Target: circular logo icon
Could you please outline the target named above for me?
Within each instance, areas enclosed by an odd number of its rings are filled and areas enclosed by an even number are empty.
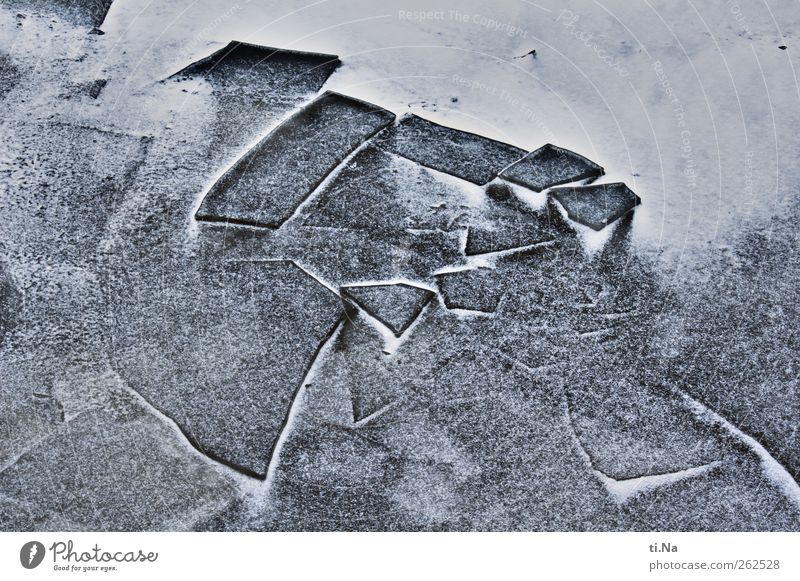
[[[37,541],[31,541],[23,545],[20,552],[20,561],[23,567],[27,569],[33,569],[40,565],[44,558],[45,554],[45,548],[43,544]]]

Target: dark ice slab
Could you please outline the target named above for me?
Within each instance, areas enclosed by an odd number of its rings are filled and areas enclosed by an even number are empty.
[[[486,268],[471,269],[440,274],[436,276],[444,301],[445,306],[449,309],[459,309],[491,313],[496,310],[505,292],[503,282],[496,274],[494,270]]]
[[[294,51],[255,45],[234,41],[224,48],[172,75],[171,80],[179,86],[185,81],[203,80],[211,89],[211,102],[207,104],[208,95],[196,93],[193,82],[185,97],[202,109],[192,122],[193,128],[210,124],[206,138],[194,146],[197,151],[206,150],[209,158],[207,164],[215,174],[224,170],[253,143],[262,137],[267,129],[275,126],[293,112],[306,104],[319,90],[340,63],[338,56]]]
[[[7,0],[2,3],[4,8],[21,12],[31,11],[43,15],[55,15],[77,26],[96,27],[102,24],[114,0]]]
[[[347,286],[341,288],[342,296],[358,305],[386,326],[398,337],[411,325],[434,295],[433,291],[403,283],[397,284],[381,284],[362,286]]]
[[[592,460],[594,467],[610,477],[619,480],[677,472],[706,465],[722,459],[723,453],[719,435],[710,430],[708,424],[702,424],[684,401],[673,393],[643,384],[636,384],[623,376],[595,377],[591,389],[574,389],[568,382],[566,392],[576,434]]]
[[[506,224],[496,229],[477,227],[468,227],[465,255],[471,256],[512,250],[546,242],[553,240],[553,236],[546,230],[533,223],[518,222]]]
[[[271,228],[278,228],[337,165],[363,142],[394,120],[394,114],[376,106],[329,91],[317,99],[283,123],[243,156],[213,185],[196,214],[198,220],[231,222]]]
[[[15,66],[10,57],[4,54],[0,53],[0,99],[4,98],[14,87],[20,79],[20,70]]]
[[[20,302],[21,296],[13,283],[12,279],[4,269],[2,263],[0,263],[0,346],[3,345],[5,337],[13,328]]]
[[[615,183],[573,187],[556,188],[551,191],[551,195],[564,207],[570,219],[599,231],[630,211],[636,206],[641,203],[641,199],[622,182]]]
[[[225,47],[175,73],[172,77],[178,79],[202,77],[212,84],[216,90],[227,92],[263,92],[265,81],[272,90],[279,90],[286,94],[291,94],[294,87],[301,85],[320,87],[340,64],[338,57],[334,55],[295,51],[250,44],[237,41],[232,41]]]
[[[598,178],[604,174],[604,169],[600,166],[580,155],[569,150],[555,146],[551,144],[546,144],[504,170],[500,175],[504,179],[531,189],[538,192],[557,185]]]
[[[107,79],[97,79],[89,84],[87,88],[87,92],[90,97],[94,99],[97,99],[107,84]]]
[[[477,135],[436,124],[414,115],[410,115],[403,118],[398,125],[381,139],[381,147],[431,168],[480,185],[486,184],[493,179],[506,167],[525,156],[526,152],[513,146]]]
[[[321,346],[332,332],[342,313],[341,299],[291,261],[233,261],[219,267],[211,265],[196,286],[201,298],[194,312],[185,303],[181,308],[186,312],[172,324],[184,326],[171,329],[182,338],[164,337],[163,342],[148,349],[152,357],[135,360],[119,352],[117,363],[133,386],[155,406],[177,422],[196,447],[210,456],[253,475],[264,477],[272,449],[282,429],[294,396]],[[160,307],[154,306],[152,316],[159,317]],[[146,323],[147,312],[144,316],[136,324]]]

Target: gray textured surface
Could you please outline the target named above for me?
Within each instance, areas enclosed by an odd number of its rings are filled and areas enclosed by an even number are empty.
[[[0,346],[2,346],[3,340],[7,333],[10,333],[14,325],[16,314],[20,309],[19,301],[20,297],[12,279],[6,272],[1,262],[0,264]]]
[[[472,225],[468,228],[465,249],[465,255],[476,255],[507,251],[529,246],[551,242],[556,238],[558,225],[547,207],[534,210],[515,196],[511,189],[505,183],[491,183],[487,188],[486,221],[482,224]]]
[[[56,384],[53,393],[42,398],[41,406],[59,407],[59,418],[51,434],[28,441],[30,447],[0,473],[0,519],[4,530],[44,529],[49,530],[169,530],[191,526],[210,512],[221,510],[235,500],[234,484],[199,461],[192,452],[175,439],[173,431],[150,412],[137,396],[129,392],[114,374],[108,371],[96,374],[71,370],[70,380]]]
[[[355,155],[351,162],[341,169],[313,200],[301,212],[299,217],[302,225],[366,230],[381,233],[414,230],[430,230],[451,231],[458,230],[464,215],[469,212],[469,202],[461,189],[453,184],[441,181],[429,172],[406,159],[386,152],[369,144]]]
[[[16,85],[20,75],[19,71],[7,55],[0,53],[0,100]]]
[[[306,114],[290,137],[310,128],[308,165],[254,168],[257,180],[301,187],[308,200],[277,229],[198,221],[194,216],[210,186],[255,144],[316,99],[339,62],[334,57],[233,44],[187,68],[184,54],[151,84],[129,82],[139,62],[133,54],[110,60],[108,48],[120,40],[111,27],[105,37],[31,12],[20,26],[15,16],[0,21],[15,76],[5,95],[0,144],[0,530],[797,530],[800,523],[798,461],[796,209],[765,224],[744,223],[727,233],[735,240],[722,255],[692,256],[685,283],[640,245],[641,210],[663,202],[644,190],[642,208],[630,212],[634,198],[597,195],[605,186],[561,190],[591,193],[563,217],[555,197],[511,186],[498,173],[525,153],[517,148],[412,118],[387,128],[348,158],[356,141],[316,131]],[[404,298],[362,297],[361,308],[346,308],[341,288],[399,282],[436,291]],[[549,184],[574,171],[550,161],[532,172]],[[375,323],[377,317],[398,330],[413,321],[400,337]],[[87,90],[100,78],[109,80],[95,99]],[[600,226],[599,241],[581,223]],[[316,167],[314,152],[331,154]]]
[[[196,289],[202,289],[201,300],[191,318],[175,317],[168,323],[181,326],[174,330],[179,334],[169,341],[152,334],[159,329],[151,320],[165,316],[163,305],[141,310],[137,318],[126,322],[125,329],[114,334],[118,344],[113,360],[122,377],[158,408],[175,420],[197,448],[220,461],[264,477],[272,449],[282,429],[293,399],[322,344],[332,332],[341,315],[340,299],[290,261],[260,262],[235,261],[201,270]]]
[[[191,115],[194,128],[199,130],[204,142],[196,145],[195,152],[205,148],[213,159],[214,166],[207,179],[216,178],[236,161],[271,128],[283,121],[287,116],[305,104],[316,94],[340,63],[337,56],[326,54],[309,53],[258,46],[232,40],[227,46],[171,75],[163,84],[172,84],[186,97],[174,105],[184,115]],[[206,99],[206,88],[212,92],[213,100]]]
[[[289,96],[294,91],[298,91],[298,85],[320,86],[341,63],[336,55],[320,54],[266,47],[238,41],[232,41],[225,47],[175,73],[173,77],[179,79],[201,77],[209,81],[217,91],[224,93],[243,93],[253,95],[261,94],[265,97],[268,92],[273,91]]]
[[[3,7],[24,14],[47,16],[54,15],[66,21],[79,26],[90,27],[97,27],[102,24],[114,0],[3,0]]]
[[[380,146],[391,152],[404,156],[426,166],[480,185],[487,183],[497,176],[504,168],[525,156],[526,152],[513,146],[473,134],[436,124],[414,115],[408,115],[402,119],[394,131],[389,132],[380,142]]]

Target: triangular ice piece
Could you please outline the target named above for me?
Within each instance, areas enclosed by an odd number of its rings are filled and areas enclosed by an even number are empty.
[[[396,336],[400,336],[414,321],[434,295],[433,291],[403,283],[397,284],[380,284],[364,286],[350,286],[341,288],[342,296],[360,307],[391,330]]]

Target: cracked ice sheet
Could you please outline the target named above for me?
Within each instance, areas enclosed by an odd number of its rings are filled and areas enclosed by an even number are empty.
[[[432,276],[447,266],[463,262],[463,240],[467,227],[482,232],[513,227],[523,233],[513,241],[521,248],[508,247],[496,254],[512,254],[531,248],[543,240],[549,241],[549,234],[542,239],[539,232],[551,229],[552,209],[531,208],[509,190],[514,203],[498,202],[477,186],[367,145],[355,154],[315,192],[294,218],[264,244],[265,255],[295,257],[334,281],[354,282],[406,277],[433,283]],[[489,254],[466,259],[488,260]],[[341,247],[333,262],[331,251]]]
[[[381,339],[370,327],[356,321],[348,324],[321,368],[317,379],[307,391],[293,429],[288,435],[272,487],[264,492],[268,508],[266,527],[280,529],[314,527],[337,530],[401,530],[522,528],[543,516],[549,509],[530,505],[533,496],[547,504],[546,490],[569,473],[576,483],[574,502],[582,518],[592,519],[596,528],[603,527],[604,492],[589,471],[582,468],[575,447],[567,440],[552,451],[576,460],[568,466],[542,457],[554,437],[557,441],[565,431],[554,426],[541,399],[529,392],[525,378],[481,358],[482,363],[473,365],[471,358],[456,352],[449,360],[428,362],[415,356],[420,343],[408,343],[391,356],[381,355]],[[438,335],[457,332],[462,323],[441,313],[421,323],[415,334],[431,341]],[[354,392],[370,374],[380,373],[383,395]],[[358,425],[354,422],[353,398],[375,418]],[[349,466],[347,480],[329,478],[328,471],[338,466]],[[539,494],[519,494],[518,479],[525,479]],[[536,406],[543,423],[522,420]],[[488,454],[485,446],[501,446],[502,454]],[[328,498],[323,505],[313,500],[321,494]],[[325,509],[329,502],[341,509],[336,511]],[[530,442],[518,449],[515,442]]]
[[[227,171],[206,195],[196,217],[201,220],[237,222],[276,229],[288,219],[330,172],[365,141],[395,119],[392,114],[375,106],[334,93],[327,92],[302,108],[299,112],[283,123],[249,151]]]
[[[767,33],[749,39],[728,34],[732,18],[725,7],[710,5],[698,7],[729,63],[735,63],[736,92],[732,92],[726,67],[719,67],[720,52],[714,43],[697,43],[691,14],[678,13],[666,3],[658,2],[650,7],[616,2],[610,11],[594,5],[580,7],[581,24],[598,38],[622,38],[621,58],[636,91],[602,66],[584,68],[574,63],[594,62],[595,55],[580,43],[566,43],[562,19],[556,27],[541,18],[546,12],[523,5],[497,4],[488,8],[476,0],[444,0],[441,9],[483,14],[502,22],[513,22],[558,50],[551,59],[512,59],[528,51],[526,39],[487,32],[452,20],[425,24],[389,18],[369,0],[349,2],[345,14],[371,15],[370,19],[341,26],[344,7],[335,1],[303,11],[295,0],[281,0],[274,5],[274,16],[264,20],[262,3],[252,2],[222,14],[215,0],[192,2],[178,0],[164,6],[149,5],[145,11],[130,2],[115,2],[104,25],[112,59],[119,62],[124,51],[142,65],[132,70],[135,87],[158,80],[239,37],[262,44],[354,56],[354,63],[333,76],[330,87],[398,111],[420,110],[419,103],[428,102],[424,114],[441,123],[461,127],[532,150],[549,140],[584,154],[608,168],[610,180],[626,180],[638,172],[636,192],[656,192],[657,203],[643,206],[635,233],[657,243],[665,236],[678,243],[670,251],[681,252],[689,219],[693,223],[688,244],[713,237],[718,219],[719,177],[716,172],[700,173],[691,217],[687,205],[678,203],[687,185],[680,148],[665,148],[662,144],[679,142],[679,132],[671,122],[669,103],[653,90],[652,61],[661,61],[692,120],[694,150],[712,152],[711,166],[720,166],[728,197],[738,208],[750,198],[741,179],[743,132],[742,123],[712,124],[697,78],[707,79],[713,94],[709,107],[728,111],[735,94],[745,110],[767,115],[765,88],[778,118],[790,119],[795,108],[793,78],[784,52],[775,55],[775,44]],[[757,159],[774,151],[775,134],[788,151],[799,141],[791,123],[777,123],[775,129],[769,124],[747,124],[749,147]],[[693,53],[697,76],[689,69],[657,12],[678,24],[672,31]],[[754,164],[754,180],[773,192],[776,173],[770,164]],[[775,30],[768,11],[752,11],[748,23],[760,31]],[[787,27],[796,26],[798,15],[781,2],[772,10]],[[644,33],[654,40],[647,45],[652,59],[641,59],[630,47]],[[491,42],[492,51],[453,50],[474,43],[476,32]],[[648,124],[646,113],[651,111],[654,139],[628,140]],[[500,98],[497,91],[484,91],[458,80],[476,81],[508,91],[509,99]],[[540,5],[558,15],[563,6],[545,0]],[[427,47],[390,50],[401,37],[404,45]],[[413,0],[408,9],[425,9],[424,2]],[[649,164],[654,159],[663,160],[664,171]],[[723,212],[723,220],[735,218],[735,213]],[[622,28],[614,16],[627,23],[629,30]],[[787,165],[784,169],[797,176],[797,170]],[[608,104],[614,104],[614,115],[608,115]],[[771,208],[753,208],[763,215]],[[522,104],[530,104],[530,110],[519,111]],[[569,108],[561,100],[568,94]],[[433,40],[440,50],[429,48]]]
[[[650,386],[632,383],[618,372],[612,372],[611,377],[595,376],[589,389],[569,383],[565,387],[577,436],[591,458],[593,466],[606,475],[616,480],[630,480],[645,476],[675,473],[695,467],[714,463],[722,458],[721,435],[709,425],[697,421],[690,407],[670,393],[660,393]]]
[[[435,291],[406,283],[388,283],[353,285],[342,287],[340,294],[357,308],[367,313],[393,332],[396,337],[401,337],[420,315],[430,301],[435,295]]]
[[[193,450],[175,428],[153,413],[114,373],[106,369],[68,369],[68,379],[57,384],[47,397],[59,407],[61,415],[48,434],[29,442],[14,460],[0,470],[0,487],[11,501],[0,510],[0,530],[185,530],[232,504],[239,494],[236,479]],[[40,492],[30,496],[30,486]]]
[[[306,205],[298,218],[301,225],[362,229],[381,232],[390,232],[404,229],[453,231],[462,228],[464,221],[470,219],[479,211],[480,201],[476,204],[473,186],[445,179],[438,179],[438,175],[414,162],[369,145],[358,152]]]
[[[734,258],[721,260],[722,268],[713,270],[712,280],[733,282],[737,291],[730,293],[730,287],[710,285],[707,297],[698,297],[694,310],[682,313],[669,312],[659,326],[658,346],[664,350],[666,362],[639,360],[643,368],[656,369],[671,381],[681,383],[686,378],[700,378],[699,384],[689,386],[694,394],[715,407],[735,413],[725,414],[750,434],[763,433],[765,442],[773,442],[772,451],[788,464],[795,458],[792,425],[798,417],[796,391],[791,375],[786,379],[786,369],[791,370],[796,358],[791,351],[787,352],[784,320],[797,320],[790,305],[798,304],[782,279],[771,274],[762,276],[764,286],[755,291],[751,285],[761,259],[758,254],[750,251],[750,240],[741,235],[742,246],[733,250]],[[594,102],[591,96],[596,93],[577,90],[569,68],[548,60],[537,60],[537,72],[548,75],[553,87],[530,86],[516,66],[505,75],[494,66],[487,66],[487,61],[466,50],[463,59],[445,60],[464,76],[491,75],[490,82],[518,88],[521,96],[536,102],[539,111],[547,113],[559,130],[558,143],[590,154],[592,158],[617,171],[631,161],[638,173],[647,168],[637,180],[637,191],[656,192],[657,204],[646,203],[637,213],[633,225],[639,244],[646,239],[665,242],[665,254],[680,253],[685,259],[684,266],[700,269],[706,267],[692,250],[697,238],[705,240],[720,233],[736,239],[740,232],[724,225],[743,199],[751,200],[741,181],[742,144],[737,123],[718,125],[720,139],[714,138],[707,122],[693,120],[696,151],[714,151],[714,143],[721,144],[723,150],[719,160],[726,189],[721,223],[716,172],[702,172],[698,177],[698,193],[695,197],[690,217],[685,201],[685,185],[684,166],[678,150],[655,151],[656,144],[671,142],[671,126],[654,118],[657,138],[652,143],[639,141],[630,149],[625,148],[611,122],[620,122],[624,134],[630,135],[645,123],[635,96],[624,82],[624,95],[602,70],[584,69],[602,89],[602,94],[615,96],[611,102],[629,103],[615,111],[617,115],[609,116],[602,103]],[[797,526],[791,512],[776,499],[768,482],[765,487],[760,471],[738,467],[723,478],[717,476],[694,479],[680,495],[660,489],[643,497],[642,504],[632,506],[629,527],[662,524],[684,527],[691,523],[695,528],[724,526],[735,508],[728,500],[737,499],[757,516],[742,522],[741,527],[773,528]],[[197,251],[199,245],[183,244],[187,233],[185,226],[192,211],[184,202],[195,192],[203,191],[202,184],[196,188],[193,182],[200,175],[207,181],[213,176],[204,174],[210,169],[199,163],[171,176],[172,166],[164,165],[171,171],[151,174],[150,193],[134,192],[123,211],[115,217],[113,231],[108,237],[117,243],[108,247],[114,250],[121,246],[119,240],[130,234],[132,241],[125,240],[126,258],[131,262],[137,254],[134,250],[138,244],[167,259],[168,265],[163,270],[163,285],[171,284],[169,268],[179,269],[185,265],[177,256]],[[116,47],[108,56],[119,78],[129,79],[127,73],[135,73],[130,85],[143,86],[135,80],[151,74],[153,83],[181,67],[166,63],[181,60],[181,49],[196,30],[203,30],[198,23],[203,13],[214,19],[218,14],[205,5],[190,17],[179,19],[174,30],[183,30],[182,35],[165,34],[161,42],[152,43],[163,31],[158,24],[172,20],[166,17],[173,9],[177,15],[185,7],[179,1],[153,8],[158,14],[147,13],[134,22],[135,26],[120,39],[110,33],[102,38],[106,47]],[[737,93],[742,98],[747,110],[765,114],[762,71],[775,99],[773,103],[779,120],[787,120],[787,112],[796,109],[794,101],[789,102],[785,95],[792,95],[791,76],[785,69],[787,61],[772,57],[775,50],[770,36],[758,39],[731,38],[722,43],[722,49],[737,62],[737,75],[744,75],[748,89]],[[350,76],[331,79],[346,86],[354,80],[363,81],[364,70],[390,80],[412,67],[425,75],[419,87],[408,86],[413,80],[404,79],[398,82],[405,85],[399,91],[397,82],[387,83],[381,98],[369,97],[372,102],[391,107],[393,101],[400,110],[411,100],[418,101],[421,96],[445,103],[453,88],[450,76],[441,85],[423,73],[442,74],[430,68],[441,66],[442,59],[430,58],[430,52],[411,49],[386,59],[387,51],[375,51],[373,60],[369,54],[346,72]],[[532,147],[542,145],[542,133],[530,118],[520,118],[518,111],[498,106],[498,101],[480,97],[477,92],[459,87],[459,109],[440,112],[442,116],[454,118],[450,125],[464,126],[461,121],[477,113],[478,123],[483,134],[508,134],[516,137],[512,141]],[[125,98],[112,113],[101,106],[90,115],[132,131],[141,124],[156,127],[163,125],[161,99],[168,95],[179,97],[170,102],[202,109],[210,105],[211,99],[200,90],[196,95],[181,97],[180,85],[175,84],[176,96],[166,91],[147,91],[147,98]],[[748,125],[749,149],[756,159],[773,159],[774,145],[772,129],[777,131],[781,146],[788,151],[796,150],[797,136],[793,123],[778,123],[776,129],[768,123]],[[364,44],[376,35],[389,38],[385,29],[371,24],[358,29],[359,34],[343,35],[328,31],[311,39],[320,46],[306,48],[353,54],[363,50]],[[681,96],[694,102],[687,104],[687,109],[702,110],[693,100],[701,97],[685,67],[677,59],[669,41],[659,45],[650,45],[653,55],[667,63],[672,81],[678,84]],[[164,133],[174,132],[178,137],[163,147],[176,149],[172,162],[182,164],[193,155],[192,148],[204,142],[207,132],[194,130],[193,123],[199,119],[204,124],[211,116],[186,117],[189,122],[166,129]],[[732,95],[713,44],[691,44],[703,79],[711,80],[716,95]],[[483,346],[498,337],[514,345],[512,361],[518,356],[532,363],[539,354],[535,352],[529,338],[537,336],[536,317],[530,323],[502,331],[499,327],[489,341],[482,339]],[[632,77],[650,107],[657,112],[662,105],[649,97],[652,73],[647,62],[638,62],[632,50],[625,64],[637,67]],[[643,22],[642,27],[648,29],[658,23],[654,14],[647,15],[647,8],[629,4],[615,7],[615,13],[624,14],[626,22]],[[278,44],[282,34],[287,46],[297,38],[297,28],[292,26],[290,17],[279,26],[272,26],[262,32],[268,44]],[[783,193],[772,188],[776,173],[775,168],[766,163],[754,163],[754,178],[768,195]],[[618,34],[613,20],[598,8],[580,21],[608,35]],[[59,31],[44,38],[54,38],[49,54],[62,51],[75,60],[81,56]],[[121,15],[115,24],[117,32],[123,32],[128,24],[121,16],[140,12],[134,3],[118,2],[110,15],[111,22],[116,14]],[[326,17],[326,8],[298,15],[299,26],[319,30]],[[439,28],[446,39],[456,44],[474,32],[461,26]],[[713,11],[726,9],[709,5],[699,7],[712,27],[726,27],[722,13]],[[716,488],[729,506],[717,501],[707,515],[698,517],[709,490]],[[557,26],[540,26],[530,21],[530,29],[551,40],[557,40],[564,32]],[[495,35],[495,43],[509,54],[516,54],[517,40]],[[700,276],[698,281],[692,280],[683,287],[676,288],[676,295],[688,296],[707,281]],[[739,324],[743,311],[753,311],[753,327],[763,329],[764,333],[751,333],[748,324],[744,329]],[[234,36],[229,30],[236,25],[235,18],[217,29],[222,45]],[[433,30],[425,27],[405,27],[404,32],[426,40]],[[784,183],[791,183],[797,176],[797,169],[780,162]],[[572,100],[571,120],[561,111],[558,98],[568,94]],[[675,337],[684,329],[693,334],[686,343],[696,342],[693,349],[685,349]],[[40,111],[48,111],[56,101],[48,91],[42,91]],[[721,292],[731,300],[718,309],[732,313],[729,321],[715,313]],[[763,256],[776,255],[778,262],[793,265],[787,258],[797,254],[766,250]],[[767,203],[753,205],[753,212],[759,216],[777,209]],[[737,364],[721,376],[717,360],[733,361]],[[68,72],[73,73],[97,61],[90,50],[86,65],[75,64]],[[570,56],[579,56],[572,51],[581,50],[581,45],[567,46],[554,42]],[[681,362],[691,361],[693,353],[708,353],[697,359],[695,367],[683,368]],[[649,160],[664,159],[664,173],[649,166]],[[546,355],[566,357],[572,355],[559,344],[561,350],[553,352],[543,351]],[[674,506],[688,503],[687,517],[674,513]],[[198,56],[205,56],[213,49],[202,39]],[[527,297],[516,298],[513,292],[509,305],[526,305]],[[755,15],[758,26],[770,26],[766,14]],[[245,128],[256,139],[262,130],[242,124],[238,128]],[[67,108],[83,120],[87,114],[83,108]],[[339,19],[341,7],[332,2],[329,7]],[[119,91],[125,82],[120,80],[115,89],[112,81],[110,96]],[[782,14],[781,21],[794,22],[795,14]],[[762,412],[754,415],[750,403],[754,399]],[[709,331],[705,323],[710,320],[721,323]],[[128,63],[138,63],[140,55],[147,58],[134,70]],[[519,320],[505,319],[503,325],[519,325]],[[785,240],[793,240],[792,236],[782,232],[775,235]],[[724,100],[712,100],[710,106],[727,105]],[[575,118],[586,124],[581,129],[573,126]],[[582,324],[570,311],[568,321]],[[745,268],[732,268],[730,263],[740,261]],[[225,142],[236,143],[237,136],[227,136]],[[798,278],[790,268],[785,279]],[[250,18],[252,26],[262,26],[257,18]],[[630,179],[625,169],[622,175],[612,179]],[[140,112],[147,110],[152,117],[143,119]],[[185,138],[193,147],[177,145]],[[773,361],[763,359],[768,353],[777,356]],[[20,46],[20,36],[15,36],[13,46]],[[665,109],[661,120],[669,119],[669,110]],[[761,68],[756,68],[755,55],[760,57]],[[124,50],[130,50],[130,58],[120,56]],[[246,12],[241,13],[245,23],[251,15]],[[769,301],[762,301],[764,291],[768,293]],[[487,10],[485,3],[473,10]],[[692,229],[687,228],[687,218],[691,218]],[[742,372],[747,381],[737,381]],[[655,4],[660,11],[666,7],[660,3]],[[163,66],[163,71],[155,75],[155,69]],[[669,239],[677,239],[677,244],[669,245]],[[784,312],[773,312],[777,304]],[[18,94],[19,85],[8,98]],[[683,35],[692,28],[676,31]],[[666,213],[666,220],[660,220],[660,213]],[[794,218],[789,217],[785,222],[792,225]],[[719,377],[731,379],[720,384]],[[199,89],[189,83],[189,91]],[[155,165],[170,157],[162,156]],[[707,248],[702,245],[700,252],[706,254]],[[621,316],[624,311],[607,313]],[[698,327],[703,329],[699,334],[692,330]],[[532,307],[521,312],[532,314]],[[519,13],[520,21],[524,22],[525,15]],[[626,157],[627,151],[633,156],[632,161]],[[682,314],[685,320],[675,324]],[[647,333],[635,338],[647,339]],[[364,86],[376,87],[377,83],[370,83]],[[219,257],[209,253],[210,260]],[[454,51],[447,49],[446,54],[452,55]],[[169,244],[179,246],[179,252]],[[759,377],[766,374],[767,382]],[[235,151],[228,156],[235,159]],[[732,308],[738,302],[739,310]]]
[[[453,346],[441,354],[432,367],[416,356],[417,343],[408,343],[388,358],[380,353],[381,337],[358,320],[348,323],[321,365],[316,379],[305,393],[275,469],[273,484],[252,500],[249,527],[283,530],[313,527],[325,530],[515,530],[519,529],[556,530],[655,529],[675,521],[674,511],[643,510],[640,514],[629,507],[685,497],[688,485],[696,497],[677,526],[688,529],[725,530],[786,528],[799,517],[779,490],[768,484],[762,494],[754,492],[766,484],[755,459],[728,450],[732,461],[678,477],[651,480],[620,502],[619,492],[598,477],[572,433],[566,405],[557,382],[538,377],[504,359]],[[425,320],[415,332],[431,342],[446,334],[458,345],[471,345],[482,326],[445,317],[441,312]],[[743,521],[726,498],[717,495],[711,481],[752,508],[766,508]],[[377,371],[382,393],[358,391]],[[355,421],[354,402],[367,416],[362,422]]]
[[[199,263],[194,271],[185,272],[172,285],[169,293],[162,287],[144,288],[139,282],[138,295],[126,289],[134,284],[132,278],[113,289],[116,316],[125,318],[127,324],[112,333],[116,346],[113,358],[115,369],[154,406],[175,420],[198,448],[212,457],[252,475],[264,477],[271,452],[279,436],[295,393],[320,348],[341,316],[341,299],[291,262],[233,261],[219,265]],[[146,292],[150,308],[143,308],[140,299]]]

